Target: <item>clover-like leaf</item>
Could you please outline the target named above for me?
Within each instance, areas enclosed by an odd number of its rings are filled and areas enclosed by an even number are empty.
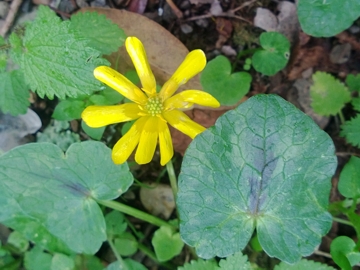
[[[268,76],[272,76],[273,75],[285,67],[289,59],[290,55],[290,43],[288,39],[283,35],[277,32],[265,32],[260,35],[260,44],[263,48],[260,50],[255,52],[252,58],[252,64],[256,71]]]
[[[320,264],[322,263],[312,261],[310,260],[303,259],[298,262],[292,265],[290,265],[284,262],[282,262],[278,265],[275,266],[274,270],[303,270],[307,269],[318,270],[334,270],[336,269],[325,264]]]
[[[172,229],[168,227],[162,226],[154,233],[154,237],[152,239],[152,244],[154,248],[156,256],[160,262],[167,261],[178,255],[181,251],[185,243],[181,240],[180,235],[178,232],[173,232]]]
[[[345,137],[346,141],[354,146],[359,147],[360,147],[360,135],[359,137],[360,131],[360,114],[357,114],[355,118],[353,118],[350,120],[345,122],[341,127],[341,129],[340,136]]]
[[[345,104],[351,100],[351,95],[347,88],[344,84],[337,80],[331,75],[327,73],[323,72],[316,72],[312,77],[314,84],[310,88],[310,93],[312,100],[311,106],[316,114],[327,116],[331,115],[335,115],[341,111]]]
[[[111,150],[101,143],[91,141],[72,144],[64,155],[63,151],[56,145],[45,143],[29,144],[18,147],[0,156],[0,203],[5,211],[0,211],[0,221],[6,225],[13,225],[20,218],[26,218],[42,224],[51,234],[61,240],[74,252],[81,253],[94,254],[106,238],[105,220],[101,211],[95,200],[110,200],[116,198],[128,189],[133,180],[126,164],[116,165],[111,161]]]
[[[89,46],[89,41],[83,38],[77,38],[69,29],[70,21],[61,21],[51,9],[44,6],[40,6],[35,20],[26,27],[25,35],[22,44],[22,54],[19,54],[19,50],[18,39],[13,39],[12,46],[14,43],[14,52],[21,68],[24,73],[26,82],[28,83],[32,90],[37,92],[42,98],[46,95],[51,99],[55,95],[62,99],[66,96],[75,97],[81,94],[89,94],[96,90],[100,90],[104,88],[101,83],[94,78],[93,73],[94,68],[100,65],[108,65],[108,61],[99,57],[101,53]]]
[[[190,145],[185,154],[179,178],[179,190],[177,203],[181,220],[180,231],[182,238],[188,245],[195,247],[198,255],[203,258],[224,257],[239,251],[245,247],[256,228],[259,242],[268,255],[290,263],[296,262],[303,256],[311,254],[320,242],[321,238],[331,228],[332,218],[327,211],[329,193],[331,186],[331,178],[337,165],[333,142],[330,137],[315,124],[312,119],[278,96],[272,95],[256,95],[233,110],[228,112],[219,118],[214,126],[197,136]]]
[[[318,37],[328,37],[333,36],[350,27],[355,20],[360,16],[360,2],[357,0],[317,0],[298,0],[297,11],[301,26],[304,32],[310,35]]]
[[[99,51],[103,54],[110,54],[113,52],[117,51],[119,47],[123,45],[126,38],[124,31],[115,24],[106,18],[105,15],[99,14],[95,12],[85,12],[83,13],[79,12],[72,16],[71,19],[70,31],[75,34],[76,39],[85,39],[89,40],[89,46]]]
[[[241,72],[231,73],[231,65],[229,60],[223,55],[218,56],[207,64],[203,72],[202,72],[200,80],[204,90],[212,95],[223,105],[232,105],[236,104],[239,100],[247,94],[250,88],[250,84],[252,79],[250,74],[246,72]]]
[[[342,195],[348,198],[353,198],[360,197],[360,183],[359,178],[360,180],[360,158],[353,156],[352,156],[348,162],[341,171],[339,180],[338,187],[339,190]]]
[[[0,108],[2,112],[13,114],[11,115],[25,114],[30,103],[28,99],[30,95],[29,90],[25,82],[24,77],[21,71],[17,70],[14,70],[10,72],[0,73]]]

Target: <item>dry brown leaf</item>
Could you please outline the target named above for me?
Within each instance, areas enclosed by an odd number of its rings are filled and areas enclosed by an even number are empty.
[[[141,15],[123,10],[100,8],[85,8],[80,10],[80,12],[88,11],[103,14],[125,31],[127,36],[136,36],[141,40],[145,47],[149,62],[158,83],[161,85],[167,80],[168,80],[187,55],[188,51],[187,49],[180,41],[164,28],[155,22]],[[118,57],[119,69],[121,73],[133,68],[131,61],[123,46],[119,51],[110,55],[108,59],[114,67]],[[196,76],[188,82],[182,89],[202,89],[199,79],[199,76]]]

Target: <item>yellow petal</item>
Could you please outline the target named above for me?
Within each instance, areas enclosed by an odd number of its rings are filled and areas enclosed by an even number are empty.
[[[117,91],[124,96],[130,100],[136,103],[140,104],[145,105],[147,101],[147,96],[135,85],[120,73],[109,67],[105,66],[100,66],[94,69],[94,74],[95,78]]]
[[[187,90],[179,93],[171,97],[164,102],[164,106],[165,110],[167,110],[175,108],[186,108],[190,107],[194,103],[199,105],[211,107],[215,108],[220,106],[220,103],[211,95],[205,92],[198,90]]]
[[[163,86],[159,95],[165,100],[174,94],[178,87],[186,83],[190,79],[197,74],[203,70],[206,64],[206,59],[205,55],[203,51],[198,49],[199,50],[194,50],[189,53],[181,64],[169,80]]]
[[[134,150],[138,143],[140,138],[141,132],[149,118],[145,116],[140,118],[134,123],[130,129],[115,145],[112,151],[112,158],[115,164],[121,164],[125,162]]]
[[[163,121],[160,118],[156,117],[149,117],[148,121],[147,121],[142,130],[138,147],[136,151],[135,157],[135,161],[139,164],[144,164],[149,163],[152,159],[156,148],[158,136],[158,127],[159,121]]]
[[[156,94],[156,81],[149,64],[144,47],[140,40],[135,37],[128,37],[125,43],[126,49],[128,53],[131,58],[142,84],[143,90],[147,93],[151,95]]]
[[[136,119],[140,117],[141,110],[139,109],[139,105],[134,103],[126,103],[121,105],[105,106],[90,106],[85,109],[82,113],[81,117],[85,122],[89,126],[95,128],[105,126],[111,124],[129,121]]]
[[[159,136],[160,155],[161,159],[160,163],[163,166],[170,161],[174,153],[173,151],[173,147],[172,140],[169,129],[167,123],[160,119],[158,128]]]
[[[163,118],[172,126],[193,139],[200,133],[204,131],[205,129],[204,127],[191,120],[186,114],[178,110],[170,110],[172,111],[167,111],[162,113]]]

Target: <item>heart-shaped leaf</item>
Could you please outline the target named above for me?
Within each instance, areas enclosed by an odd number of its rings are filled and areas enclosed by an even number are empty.
[[[229,60],[224,56],[220,55],[214,59],[209,62],[203,71],[201,75],[200,80],[204,90],[212,95],[223,105],[228,105],[230,106],[235,104],[243,97],[247,94],[250,88],[250,84],[252,79],[250,74],[246,72],[238,72],[231,74],[231,65]]]
[[[319,0],[299,0],[297,10],[300,23],[304,32],[310,35],[318,37],[329,37],[337,34],[351,26],[354,21],[360,16],[360,2],[357,0],[333,0],[329,1]]]
[[[256,71],[268,76],[272,76],[273,75],[285,67],[289,59],[290,55],[290,43],[288,39],[283,35],[277,32],[265,32],[260,35],[260,45],[262,46],[262,50],[255,52],[252,58],[252,64]]]
[[[40,224],[44,227],[54,236],[62,241],[75,252],[92,254],[96,252],[106,238],[105,220],[101,211],[95,200],[111,200],[125,192],[132,183],[133,179],[126,164],[116,165],[111,161],[111,150],[101,143],[91,141],[72,144],[65,155],[61,149],[55,145],[46,143],[29,144],[15,148],[0,157],[0,204],[4,208],[0,213],[0,222],[17,229],[20,219]]]
[[[330,247],[331,251],[330,252],[332,256],[334,261],[341,267],[341,269],[347,270],[351,270],[353,266],[359,262],[360,262],[360,252],[355,251],[356,245],[352,239],[348,237],[344,236],[339,236],[333,240]]]
[[[157,257],[160,262],[167,261],[169,260],[180,253],[184,245],[184,243],[181,239],[179,233],[174,233],[171,228],[163,226],[162,226],[154,233],[154,237],[152,239],[152,244],[154,247],[155,253]]]
[[[360,158],[353,156],[352,156],[347,164],[346,164],[341,172],[339,180],[338,187],[339,190],[342,195],[348,198],[355,198],[360,196]]]
[[[179,178],[179,190],[177,203],[181,220],[180,231],[183,240],[188,244],[195,247],[198,255],[203,258],[224,257],[241,250],[246,246],[256,227],[259,241],[265,252],[270,256],[292,263],[312,253],[324,234],[331,228],[332,216],[327,212],[328,198],[331,186],[330,179],[336,169],[337,163],[333,143],[329,136],[314,123],[309,117],[289,103],[276,95],[256,95],[233,110],[228,112],[219,118],[214,126],[197,136],[190,145],[185,154]]]

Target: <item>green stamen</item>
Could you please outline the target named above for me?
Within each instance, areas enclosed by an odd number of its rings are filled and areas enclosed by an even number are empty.
[[[145,107],[148,112],[151,116],[155,116],[159,114],[163,111],[163,105],[159,97],[151,97],[153,98],[149,98],[147,103]]]

